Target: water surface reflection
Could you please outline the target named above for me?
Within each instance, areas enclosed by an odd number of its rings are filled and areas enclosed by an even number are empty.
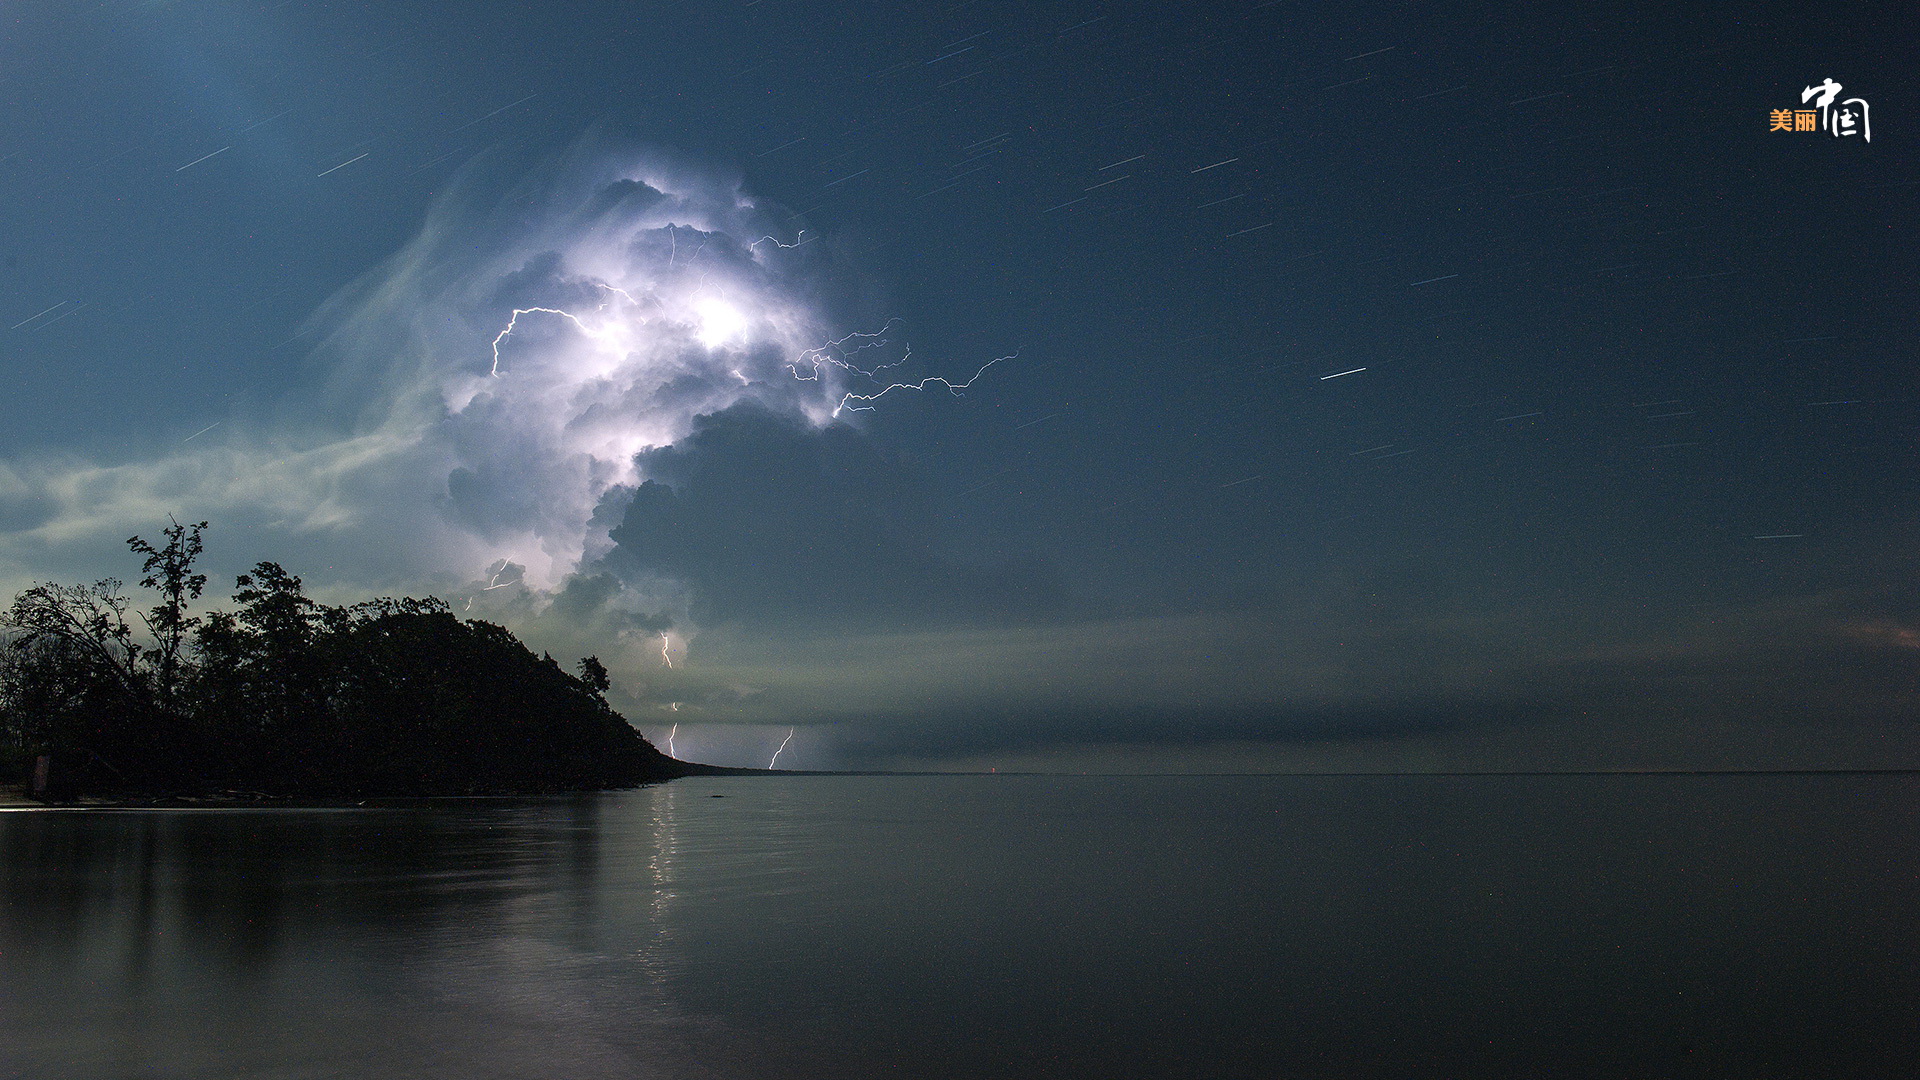
[[[1910,778],[791,778],[696,779],[603,797],[441,802],[402,809],[0,813],[0,1075],[43,1077],[810,1077],[1899,1075],[1920,1030],[1919,874],[1920,786]]]

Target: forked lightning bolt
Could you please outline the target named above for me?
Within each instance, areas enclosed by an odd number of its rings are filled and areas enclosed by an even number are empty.
[[[765,235],[747,246],[749,251],[756,251],[760,244],[770,242],[783,249],[793,249],[810,242],[819,235],[802,238],[808,230],[802,229],[796,236],[796,244],[787,244],[770,235]]]
[[[774,768],[780,755],[785,749],[793,737],[796,729],[791,727],[788,734],[774,753],[768,767],[769,771]]]
[[[900,359],[892,363],[877,365],[870,369],[862,368],[846,358],[865,350],[889,344],[885,335],[896,320],[889,320],[880,330],[872,333],[852,333],[805,352],[787,367],[799,381],[819,381],[821,366],[829,366],[877,381],[880,372],[904,365],[911,357],[911,346],[907,347]],[[937,383],[956,395],[967,389],[989,368],[1003,360],[1016,359],[1016,353],[989,361],[964,382],[955,382],[943,377],[930,377],[915,383],[892,383],[871,394],[846,393],[832,412],[836,417],[843,411],[872,411],[874,406],[852,404],[856,402],[872,402],[895,390],[923,391]],[[842,349],[845,343],[857,339],[867,339],[850,349]],[[806,364],[811,370],[803,374],[801,366]],[[833,355],[832,350],[840,350],[841,356]]]
[[[494,378],[499,378],[500,344],[515,330],[519,316],[535,313],[545,313],[557,315],[570,320],[584,333],[591,337],[595,336],[593,331],[589,328],[576,316],[569,312],[560,309],[543,307],[534,307],[526,309],[514,309],[507,325],[501,330],[492,343],[492,365],[490,373]]]
[[[940,384],[956,395],[969,388],[986,370],[1002,360],[1014,359],[1019,354],[1011,354],[987,362],[971,377],[964,382],[953,382],[943,377],[930,377],[915,383],[893,383],[872,394],[847,393],[833,412],[837,416],[842,410],[863,411],[873,411],[873,406],[850,404],[855,401],[872,402],[895,390],[907,390],[924,391],[931,385]]]
[[[852,333],[802,353],[786,366],[797,381],[821,382],[821,368],[832,367],[878,383],[880,372],[903,366],[911,357],[911,346],[907,347],[899,360],[866,368],[854,363],[851,358],[861,352],[890,344],[886,334],[896,321],[891,319],[878,331]],[[897,382],[886,385],[872,393],[846,392],[831,413],[836,417],[844,411],[874,411],[872,403],[892,392],[900,390],[925,391],[937,384],[956,396],[969,388],[990,368],[1001,361],[1015,359],[1018,352],[990,360],[964,381],[955,381],[938,375],[914,382]],[[589,338],[601,337],[573,312],[549,307],[514,308],[509,320],[491,343],[492,362],[489,375],[499,378],[500,346],[515,331],[520,316],[537,313],[552,314],[572,321]],[[638,302],[623,289],[596,282],[595,286],[620,295],[632,303]],[[782,247],[790,247],[771,237],[763,237]],[[846,349],[846,343],[857,340],[858,344]],[[733,374],[745,381],[749,381],[736,370]]]
[[[508,323],[496,336],[492,343],[492,365],[490,373],[493,377],[499,377],[500,346],[516,327],[518,318],[523,315],[538,313],[554,314],[570,320],[584,333],[591,338],[599,336],[577,316],[565,310],[547,307],[533,307],[525,309],[514,309]],[[623,289],[596,281],[593,286],[619,295],[632,304],[639,304],[636,298]],[[603,310],[606,305],[602,304],[599,309]]]

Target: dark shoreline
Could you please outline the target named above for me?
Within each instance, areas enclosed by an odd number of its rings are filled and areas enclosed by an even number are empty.
[[[0,810],[57,809],[92,810],[170,809],[305,809],[378,808],[394,804],[408,805],[459,800],[516,799],[571,796],[646,787],[689,776],[782,775],[787,771],[719,766],[670,759],[675,767],[671,772],[646,778],[634,784],[614,787],[511,791],[479,791],[454,794],[370,794],[360,797],[345,795],[334,797],[298,794],[278,795],[269,793],[232,791],[201,795],[85,796],[73,801],[55,802],[35,798],[27,794],[27,784],[0,784]]]
[[[1703,769],[1537,770],[1352,771],[1261,773],[1168,773],[970,772],[849,770],[775,770],[678,762],[685,771],[624,787],[561,790],[418,795],[370,795],[360,799],[270,795],[261,793],[227,793],[205,796],[156,796],[148,798],[84,798],[76,802],[52,803],[30,798],[21,784],[0,785],[0,811],[43,810],[325,809],[405,809],[427,804],[577,796],[653,786],[690,776],[1044,777],[1100,776],[1157,777],[1246,776],[1279,779],[1336,778],[1493,778],[1562,777],[1597,778],[1617,777],[1824,776],[1917,776],[1920,768]]]

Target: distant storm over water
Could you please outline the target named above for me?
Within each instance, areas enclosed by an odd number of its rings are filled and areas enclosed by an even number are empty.
[[[961,395],[1003,356],[951,376],[928,373],[893,318],[853,329],[833,307],[845,271],[797,215],[754,199],[735,177],[661,149],[593,135],[522,176],[478,165],[437,199],[422,229],[401,251],[330,300],[301,331],[330,374],[326,394],[279,404],[295,422],[261,440],[242,432],[192,443],[221,425],[197,430],[158,462],[42,470],[26,478],[73,512],[42,527],[49,533],[141,524],[160,488],[201,513],[269,514],[272,526],[320,537],[322,551],[385,550],[388,576],[440,590],[461,614],[546,621],[630,661],[643,657],[669,672],[696,633],[701,583],[648,561],[648,552],[608,561],[635,493],[651,480],[655,499],[674,496],[660,481],[691,480],[672,448],[704,427],[734,423],[807,450],[820,430],[838,425],[841,440],[859,440],[847,423],[889,399],[927,392]],[[761,538],[812,560],[821,535]],[[857,544],[884,541],[875,535],[834,538]]]
[[[831,246],[779,207],[763,206],[733,178],[662,151],[594,137],[518,179],[480,168],[438,198],[422,229],[403,249],[329,302],[302,330],[330,374],[330,395],[282,405],[313,420],[352,418],[340,437],[295,448],[234,441],[90,478],[92,488],[151,486],[157,473],[199,483],[178,493],[202,505],[276,498],[297,527],[336,531],[405,550],[417,576],[474,579],[479,593],[513,583],[548,592],[605,550],[623,500],[647,477],[639,460],[687,438],[701,419],[746,403],[784,423],[819,429],[886,396],[935,389],[958,394],[987,363],[952,378],[911,374],[911,351],[892,319],[850,328],[834,310]],[[263,470],[276,486],[252,486]]]
[[[1573,16],[1549,6],[987,3],[914,7],[863,3],[342,5],[204,1],[14,7],[0,61],[0,592],[127,574],[125,539],[208,519],[209,604],[257,559],[279,560],[326,604],[429,592],[567,662],[600,656],[616,709],[684,755],[734,765],[1237,771],[1369,767],[1909,765],[1920,758],[1920,559],[1911,385],[1915,98],[1897,19],[1609,4]]]

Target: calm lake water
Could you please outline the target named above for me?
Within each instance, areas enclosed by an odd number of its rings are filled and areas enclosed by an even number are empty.
[[[693,778],[654,788],[582,798],[442,803],[408,809],[0,813],[0,1077],[525,1078],[1876,1076],[1912,1075],[1920,1056],[1920,783],[1912,777],[815,777]]]

